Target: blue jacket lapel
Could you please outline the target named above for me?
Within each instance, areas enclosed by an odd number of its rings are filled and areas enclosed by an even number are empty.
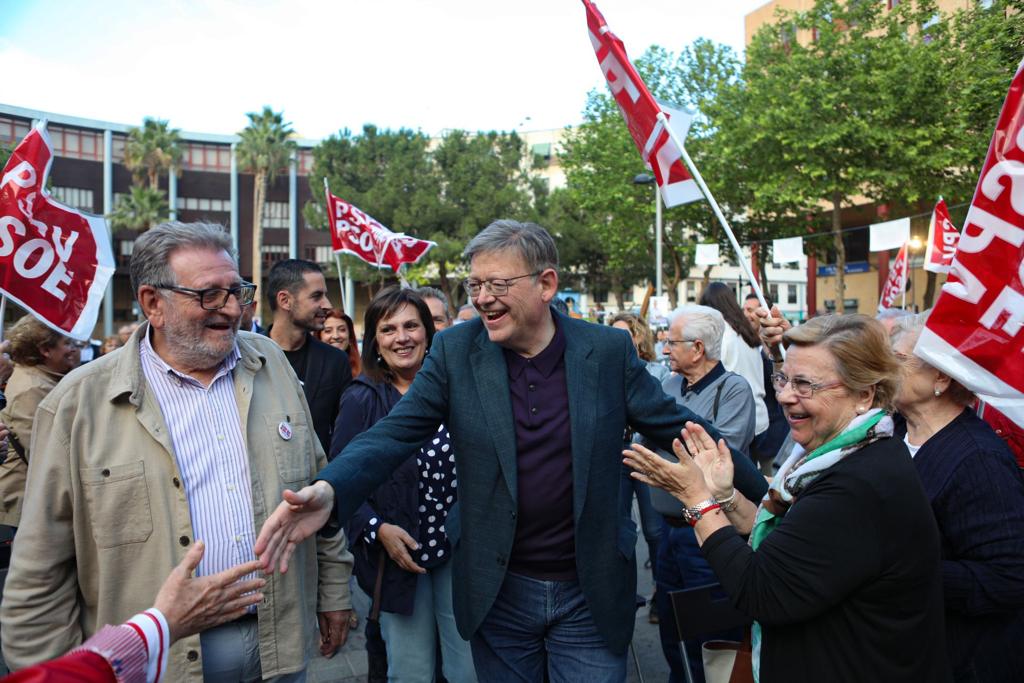
[[[573,462],[574,504],[574,518],[579,523],[584,505],[591,462],[594,446],[594,430],[596,422],[596,399],[599,389],[599,365],[588,335],[582,329],[572,330],[584,324],[563,316],[560,320],[565,329],[566,337],[565,363],[570,415]]]
[[[493,441],[496,454],[512,499],[517,500],[517,476],[516,439],[508,380],[508,372],[501,347],[491,342],[488,338],[486,330],[482,329],[470,354],[470,363],[479,395],[481,409],[486,423],[484,427],[490,434]]]

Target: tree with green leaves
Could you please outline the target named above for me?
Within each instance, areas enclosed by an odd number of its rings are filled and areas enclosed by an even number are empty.
[[[265,106],[260,113],[247,113],[249,125],[239,133],[240,140],[237,147],[237,156],[240,167],[254,175],[252,259],[252,272],[253,282],[260,286],[262,282],[262,217],[269,185],[274,182],[278,174],[285,170],[296,147],[294,140],[290,139],[292,133],[291,124],[284,121],[282,112],[274,112],[269,106]]]
[[[116,205],[109,217],[112,226],[116,229],[126,229],[142,231],[155,226],[168,217],[168,203],[164,194],[161,190],[146,186],[132,185],[128,194],[120,196]]]
[[[147,179],[151,190],[159,190],[159,179],[161,174],[173,172],[178,168],[182,157],[182,151],[180,141],[180,131],[169,127],[169,121],[145,117],[142,127],[134,127],[129,130],[124,149],[124,164],[132,174],[136,184],[140,184]]]

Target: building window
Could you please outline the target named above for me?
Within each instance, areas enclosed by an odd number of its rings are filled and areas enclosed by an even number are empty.
[[[900,4],[900,0],[887,0],[887,8],[890,10],[896,7]]]
[[[177,197],[177,210],[228,213],[231,211],[231,203],[229,199],[211,198]]]
[[[794,284],[789,284],[787,288],[787,304],[798,304],[798,285]]]
[[[206,144],[189,142],[182,145],[183,149],[182,163],[185,169],[192,170],[200,170],[222,172],[230,172],[230,166],[231,154],[229,145]]]
[[[0,141],[10,146],[12,146],[23,139],[27,135],[30,130],[30,123],[26,121],[20,121],[4,117],[0,117]]]
[[[94,191],[82,188],[60,187],[56,186],[52,188],[52,197],[64,205],[91,213],[95,211],[94,200]]]
[[[56,155],[71,158],[102,161],[103,146],[102,141],[103,133],[99,131],[68,128],[57,126],[49,126],[48,130]]]
[[[276,263],[288,258],[289,249],[288,245],[263,245],[261,252],[264,271],[268,270]]]
[[[117,266],[129,267],[134,247],[134,240],[119,240],[119,246],[117,256]]]
[[[773,303],[777,303],[780,301],[779,296],[779,284],[769,284],[769,297]]]
[[[277,202],[267,201],[264,206],[262,216],[262,227],[265,229],[288,229],[290,216],[289,205],[287,202]]]
[[[315,262],[323,264],[328,264],[333,262],[334,258],[333,248],[328,245],[319,245],[312,248],[313,253],[312,258]]]

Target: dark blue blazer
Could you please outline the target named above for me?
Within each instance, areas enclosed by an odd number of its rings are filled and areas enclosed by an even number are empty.
[[[501,347],[491,342],[479,318],[439,333],[409,391],[388,415],[355,439],[318,475],[336,489],[335,523],[343,525],[370,494],[444,422],[453,438],[460,498],[445,528],[453,546],[454,610],[460,633],[469,640],[488,614],[503,583],[513,542],[517,515],[517,466],[516,439],[506,364]],[[576,562],[578,579],[598,630],[611,650],[622,654],[628,646],[634,625],[636,573],[634,554],[637,530],[629,515],[629,501],[620,491],[626,468],[622,464],[622,435],[627,424],[667,450],[687,419],[703,424],[715,436],[714,428],[667,396],[639,359],[627,332],[557,315],[568,340],[564,356],[571,425]],[[752,500],[759,501],[768,486],[747,456],[735,453],[737,488]]]

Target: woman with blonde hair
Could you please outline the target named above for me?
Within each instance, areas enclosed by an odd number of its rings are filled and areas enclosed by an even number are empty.
[[[76,342],[51,329],[31,316],[26,314],[8,330],[9,352],[15,367],[6,389],[7,405],[0,415],[0,421],[10,429],[10,451],[7,459],[0,467],[0,524],[15,527],[19,526],[30,448],[30,442],[34,417],[38,405],[57,384],[62,377],[80,364],[80,348]]]
[[[771,378],[797,446],[772,481],[768,494],[756,506],[733,489],[733,461],[723,440],[716,444],[699,426],[689,422],[674,446],[679,463],[670,463],[637,444],[624,454],[634,477],[665,489],[681,501],[703,552],[733,604],[755,620],[752,632],[754,677],[763,683],[778,681],[948,681],[952,678],[945,650],[939,534],[925,493],[903,443],[893,437],[894,422],[888,413],[897,389],[899,367],[881,323],[863,315],[830,315],[817,318],[784,333],[789,346],[783,370]]]
[[[1007,445],[971,408],[977,398],[955,379],[916,356],[913,350],[928,317],[909,315],[896,320],[891,343],[904,369],[895,402],[900,419],[894,437],[902,439],[910,452],[940,529],[947,647],[956,680],[1020,680],[1019,673],[991,679],[981,674],[992,667],[1004,669],[1022,658],[1009,650],[996,657],[978,652],[1005,633],[1008,625],[1024,611],[1024,479]]]

